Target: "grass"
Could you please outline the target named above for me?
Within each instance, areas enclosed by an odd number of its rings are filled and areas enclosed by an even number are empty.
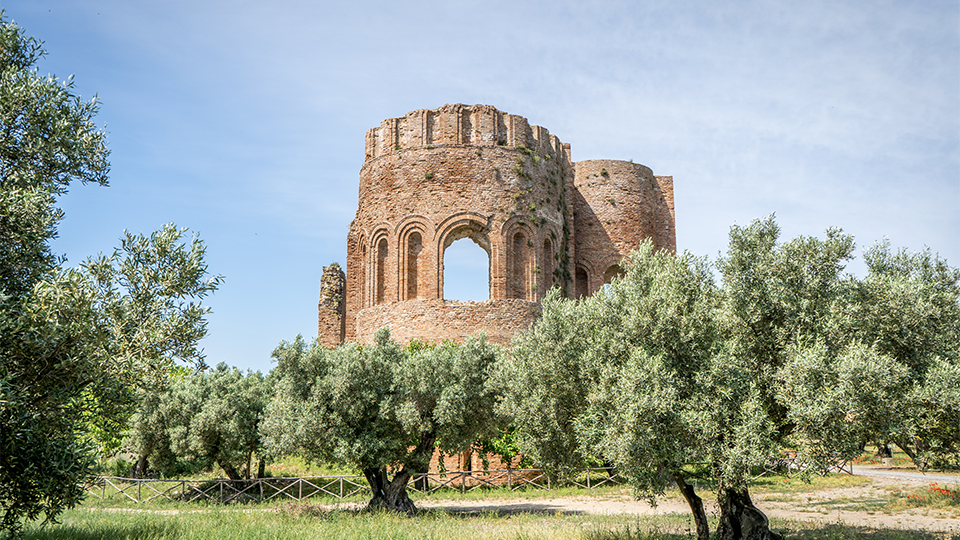
[[[871,485],[868,477],[841,475],[814,478],[809,484],[797,479],[784,479],[768,478],[762,479],[751,489],[751,493],[759,495],[760,507],[763,502],[792,503],[805,510],[827,514],[838,511],[892,514],[912,510],[930,510],[949,516],[960,518],[960,485],[947,485],[935,483],[911,489],[892,488],[873,490],[855,498],[837,491],[835,495],[829,490]]]
[[[505,487],[501,488],[483,488],[472,491],[463,492],[452,490],[440,490],[427,494],[413,494],[412,497],[416,500],[448,500],[461,501],[517,499],[530,500],[534,499],[553,498],[588,495],[593,498],[601,499],[618,497],[632,494],[631,488],[620,486],[603,486],[589,491],[576,487],[564,487],[547,490],[532,488],[522,488],[512,491]]]
[[[354,503],[354,508],[364,505],[369,495],[363,493],[345,501],[318,497],[302,503],[276,501],[226,505],[160,501],[138,504],[122,499],[99,501],[90,497],[81,507],[63,513],[61,525],[27,524],[25,539],[58,540],[142,539],[146,540],[331,538],[381,540],[391,539],[424,540],[444,539],[673,540],[693,538],[693,523],[690,514],[646,516],[620,514],[600,515],[556,511],[545,505],[527,505],[529,509],[451,511],[440,509],[425,510],[415,517],[378,513],[365,513],[350,509],[333,509],[320,505],[338,502]],[[960,490],[955,486],[929,485],[906,491],[891,488],[853,497],[840,490],[871,484],[870,478],[837,474],[805,480],[798,478],[764,477],[753,481],[750,490],[761,510],[765,503],[784,502],[816,514],[831,515],[839,510],[875,513],[922,512],[928,510],[960,517]],[[824,540],[864,538],[871,540],[960,540],[960,534],[864,528],[840,523],[828,524],[772,519],[771,527],[789,538]],[[624,486],[605,486],[588,492],[574,486],[549,490],[488,488],[463,493],[450,489],[430,494],[411,493],[415,501],[532,500],[586,495],[603,501],[631,496],[632,490]],[[333,473],[289,460],[274,475],[323,475]],[[677,491],[668,491],[665,498],[679,499]],[[712,498],[713,494],[700,487],[701,496]],[[711,516],[711,531],[716,529],[715,516]]]
[[[232,509],[212,509],[198,512],[167,514],[136,512],[116,512],[73,510],[64,514],[62,525],[42,527],[29,526],[25,538],[33,540],[63,539],[67,540],[134,539],[156,540],[231,539],[274,539],[281,538],[314,539],[332,538],[343,539],[452,539],[578,539],[607,530],[616,531],[629,525],[650,531],[665,527],[681,533],[687,528],[686,520],[676,517],[640,520],[626,516],[593,516],[570,514],[536,513],[501,515],[492,512],[460,514],[441,511],[426,511],[415,517],[386,513],[361,513],[345,511],[303,510],[303,505],[288,505],[272,511],[248,511]]]
[[[64,513],[62,525],[27,527],[25,538],[29,540],[106,540],[110,539],[149,540],[261,540],[272,539],[417,540],[473,540],[515,539],[520,540],[676,540],[693,538],[692,523],[684,516],[654,516],[650,517],[539,513],[500,515],[492,512],[463,514],[429,510],[415,517],[384,513],[364,513],[310,509],[301,505],[288,505],[271,511],[249,511],[223,508],[187,513],[166,514],[137,512],[112,512],[77,509]],[[840,540],[862,538],[873,540],[909,540],[960,539],[958,535],[939,535],[917,531],[866,528],[841,524],[815,524],[774,520],[771,527],[791,538],[810,540]]]
[[[925,487],[907,491],[897,489],[889,491],[891,499],[884,509],[889,512],[897,512],[912,509],[933,509],[950,514],[960,518],[960,485],[947,485],[932,483]]]
[[[328,464],[317,464],[309,463],[297,456],[287,456],[280,462],[268,464],[266,467],[267,475],[275,477],[294,477],[327,476],[360,474],[359,470]]]
[[[751,493],[798,493],[819,490],[845,488],[869,485],[872,481],[869,477],[840,474],[831,474],[824,476],[815,476],[807,480],[797,477],[790,478],[782,477],[764,477],[754,480],[751,484],[750,489]]]

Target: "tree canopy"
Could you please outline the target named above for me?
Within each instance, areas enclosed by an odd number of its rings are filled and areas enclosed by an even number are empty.
[[[196,459],[217,463],[231,480],[250,477],[252,455],[261,449],[259,427],[270,392],[264,377],[258,371],[245,374],[220,362],[214,369],[175,380],[160,406],[172,453],[185,461]]]
[[[461,345],[448,342],[433,346],[417,344],[404,348],[389,338],[389,332],[383,328],[375,336],[375,343],[368,345],[347,344],[334,349],[325,349],[315,341],[308,345],[299,335],[293,342],[284,342],[275,350],[277,385],[264,422],[265,444],[275,454],[296,453],[310,460],[336,463],[356,467],[362,471],[370,484],[373,495],[369,507],[411,511],[416,508],[405,491],[412,474],[426,472],[436,445],[450,453],[466,450],[475,441],[495,433],[495,393],[487,384],[497,351],[482,338],[469,340]]]
[[[706,259],[654,250],[649,243],[629,257],[626,275],[588,299],[566,300],[553,293],[544,301],[542,318],[517,337],[499,372],[505,395],[501,410],[514,416],[523,453],[554,473],[565,474],[592,460],[612,463],[628,476],[641,495],[656,497],[673,481],[692,507],[699,539],[710,538],[702,503],[687,480],[692,476],[711,478],[719,494],[721,538],[775,538],[764,515],[752,504],[747,487],[752,472],[789,450],[800,450],[807,471],[824,470],[859,454],[865,441],[898,440],[938,457],[956,453],[958,366],[958,272],[930,254],[891,254],[884,244],[867,251],[869,275],[862,280],[843,272],[855,246],[852,237],[832,228],[823,239],[802,237],[781,243],[773,216],[730,230],[730,248],[718,262],[719,282]]]
[[[42,44],[0,13],[0,427],[0,528],[17,534],[23,519],[54,518],[82,498],[82,484],[93,468],[96,435],[115,431],[132,406],[132,391],[144,381],[155,380],[177,360],[202,363],[202,354],[194,345],[205,334],[204,308],[192,302],[217,289],[221,277],[208,275],[203,259],[203,244],[197,237],[184,246],[181,230],[172,225],[149,237],[127,233],[114,257],[93,259],[79,269],[63,268],[63,259],[49,248],[64,214],[55,203],[73,182],[107,184],[109,164],[104,132],[92,122],[99,105],[95,98],[86,102],[73,93],[73,82],[39,74],[34,64],[44,55]]]

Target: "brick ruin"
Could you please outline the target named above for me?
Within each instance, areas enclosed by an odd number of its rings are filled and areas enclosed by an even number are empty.
[[[374,331],[386,325],[399,342],[458,340],[483,330],[491,342],[504,343],[539,316],[539,302],[552,287],[559,287],[565,297],[589,296],[621,272],[620,261],[648,237],[658,249],[676,250],[673,181],[671,176],[656,176],[645,165],[613,160],[572,161],[570,147],[541,127],[490,106],[454,104],[431,110],[418,110],[386,120],[366,133],[365,160],[360,172],[358,208],[347,237],[346,274],[336,264],[323,268],[318,327],[321,344],[333,347],[345,341],[371,342]],[[478,302],[443,300],[444,252],[453,242],[467,237],[487,252],[489,300]]]

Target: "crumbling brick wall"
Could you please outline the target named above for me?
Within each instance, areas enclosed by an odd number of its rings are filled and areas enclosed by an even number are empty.
[[[329,266],[324,267],[320,283],[320,296],[318,304],[318,335],[321,341],[321,345],[325,347],[335,347],[340,344],[345,331],[345,275],[338,263],[334,263]]]
[[[619,271],[619,261],[648,237],[660,248],[675,249],[672,177],[655,177],[649,168],[628,162],[608,160],[572,162],[569,145],[522,117],[505,113],[491,106],[455,104],[432,110],[417,110],[385,121],[365,134],[365,161],[360,173],[358,209],[347,236],[347,266],[341,329],[321,323],[321,338],[325,344],[347,340],[369,342],[377,328],[388,325],[397,339],[458,339],[481,330],[501,343],[536,317],[538,303],[551,287],[559,287],[568,298],[593,293]],[[450,302],[443,299],[443,253],[453,242],[464,237],[476,242],[489,256],[489,302]]]

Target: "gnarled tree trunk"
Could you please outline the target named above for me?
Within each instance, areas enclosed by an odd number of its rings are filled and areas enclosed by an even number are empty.
[[[406,513],[415,513],[417,509],[414,503],[407,494],[406,487],[411,475],[403,470],[396,473],[392,481],[388,480],[386,468],[370,468],[363,471],[371,487],[373,495],[366,509],[371,510],[389,510]]]
[[[757,508],[753,504],[746,488],[741,489],[721,488],[718,494],[718,503],[720,507],[720,519],[717,536],[721,540],[783,540],[780,535],[770,531],[768,518]]]
[[[686,483],[681,473],[676,471],[671,474],[674,480],[691,509],[695,522],[698,540],[710,540],[709,526],[704,508],[702,499],[695,493],[694,487]]]
[[[428,463],[433,452],[436,438],[435,434],[428,432],[422,432],[418,445],[411,452],[399,470],[395,472],[393,480],[389,480],[387,472],[385,467],[366,468],[363,472],[371,488],[373,496],[366,509],[371,510],[389,510],[406,513],[413,513],[418,510],[405,489],[411,477],[411,471],[426,470]]]
[[[222,469],[230,480],[237,482],[242,479],[241,475],[232,464],[225,462],[219,462],[218,460],[218,464]]]

